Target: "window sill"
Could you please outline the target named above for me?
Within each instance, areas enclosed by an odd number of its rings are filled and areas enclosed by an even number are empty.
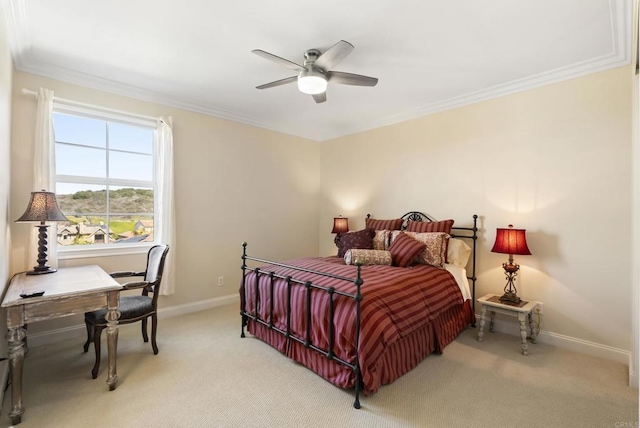
[[[103,245],[81,246],[78,248],[64,248],[58,247],[58,260],[80,259],[85,258],[119,256],[137,254],[146,254],[155,243],[147,243],[149,244],[126,245],[113,245],[115,244]]]

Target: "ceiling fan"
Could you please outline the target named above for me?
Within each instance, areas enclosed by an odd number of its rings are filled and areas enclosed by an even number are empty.
[[[299,90],[304,93],[312,95],[316,103],[326,102],[326,90],[328,82],[359,86],[376,86],[378,78],[330,70],[341,62],[355,47],[342,39],[322,54],[318,49],[309,49],[304,54],[304,65],[300,65],[262,50],[256,49],[251,52],[255,54],[299,72],[298,75],[264,84],[256,87],[258,89],[266,89],[290,83],[297,82]]]

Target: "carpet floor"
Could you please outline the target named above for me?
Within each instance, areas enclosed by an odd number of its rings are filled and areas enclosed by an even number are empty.
[[[103,359],[98,379],[92,381],[93,349],[82,354],[83,338],[32,347],[25,360],[23,394],[25,409],[21,427],[329,427],[638,427],[638,391],[628,388],[628,368],[623,365],[542,344],[530,344],[528,356],[520,355],[519,337],[498,333],[486,333],[483,343],[475,341],[476,329],[468,328],[440,355],[429,356],[415,369],[371,396],[361,398],[361,410],[353,409],[353,393],[335,387],[302,366],[293,362],[253,337],[240,338],[240,319],[236,304],[182,316],[160,320],[158,330],[159,355],[153,355],[150,344],[142,341],[139,323],[120,327],[118,350],[118,388],[110,393],[106,384],[106,343],[103,337]],[[0,419],[0,427],[10,426],[11,389],[6,392]]]

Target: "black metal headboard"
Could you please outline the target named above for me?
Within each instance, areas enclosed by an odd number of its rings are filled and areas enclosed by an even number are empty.
[[[476,272],[476,245],[478,237],[477,234],[478,231],[477,224],[478,215],[472,215],[473,221],[473,227],[452,227],[452,233],[449,235],[454,238],[468,239],[472,241],[472,259],[471,274],[466,277],[471,281],[472,297],[472,307],[475,308],[475,294]],[[402,230],[406,229],[408,221],[427,222],[432,222],[437,221],[432,217],[424,213],[417,211],[410,211],[401,217],[404,221],[402,226]],[[367,218],[371,218],[371,214],[367,214]]]

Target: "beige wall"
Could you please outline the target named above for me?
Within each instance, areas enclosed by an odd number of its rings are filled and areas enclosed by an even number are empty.
[[[501,265],[508,256],[490,252],[497,228],[511,224],[526,229],[532,256],[515,256],[515,261],[521,265],[517,286],[522,296],[544,302],[543,331],[631,351],[631,84],[632,69],[624,67],[424,117],[403,123],[332,140],[322,144],[322,192],[320,204],[320,254],[327,255],[335,251],[330,232],[332,217],[339,214],[349,217],[351,230],[362,229],[367,212],[378,218],[394,218],[412,210],[424,211],[439,219],[454,218],[457,225],[470,225],[472,213],[480,216],[481,237],[479,241],[477,297],[490,292],[500,293],[505,283]]]
[[[6,27],[3,14],[0,14],[0,287],[2,296],[9,277],[9,267],[10,239],[8,213],[9,209],[10,167],[10,155],[11,111],[11,91],[13,67],[7,37]],[[6,331],[6,318],[4,311],[0,311],[0,331]],[[6,357],[7,350],[5,341],[0,341],[0,357]]]
[[[13,86],[13,136],[11,148],[12,173],[11,200],[11,218],[17,218],[26,206],[31,189],[32,157],[36,99],[21,93],[22,88],[33,90],[43,87],[53,90],[58,97],[151,116],[173,116],[174,140],[177,244],[175,249],[177,293],[160,299],[160,307],[174,307],[230,295],[236,296],[241,273],[241,242],[248,241],[250,254],[280,260],[318,253],[318,197],[320,185],[320,146],[316,142],[152,103],[144,102],[20,72],[15,72]],[[144,265],[145,255],[62,260],[60,266],[98,263],[109,271],[121,269],[138,269]],[[26,247],[28,243],[28,225],[11,223],[13,238],[11,271],[16,272],[32,266],[34,261],[26,260]],[[47,327],[81,323],[80,319],[75,317]],[[224,275],[225,285],[218,288],[216,279]],[[34,332],[46,327],[34,325]]]
[[[154,116],[171,115],[174,121],[177,223],[178,240],[176,250],[178,293],[162,299],[162,307],[172,307],[235,294],[240,276],[240,243],[246,239],[253,254],[283,260],[296,256],[335,253],[330,221],[338,213],[349,217],[352,231],[363,227],[366,212],[380,218],[393,218],[411,210],[422,210],[438,218],[455,218],[458,225],[469,225],[473,213],[481,215],[477,295],[501,291],[504,281],[501,265],[508,256],[490,253],[496,229],[510,223],[527,230],[532,256],[515,256],[521,267],[518,283],[520,295],[544,302],[543,331],[630,351],[631,347],[631,239],[631,68],[620,68],[342,138],[320,143],[156,104],[139,101],[15,71],[13,81],[11,219],[21,215],[30,191],[35,100],[20,93],[22,87],[34,90],[41,86],[54,90],[58,97]],[[13,238],[11,272],[22,270],[33,264],[26,260],[27,226],[10,223]],[[62,261],[61,266],[98,263],[108,270],[138,268],[145,258],[141,257],[111,257]],[[217,288],[217,276],[225,276],[226,286]],[[78,318],[65,321],[66,325],[79,324]]]

